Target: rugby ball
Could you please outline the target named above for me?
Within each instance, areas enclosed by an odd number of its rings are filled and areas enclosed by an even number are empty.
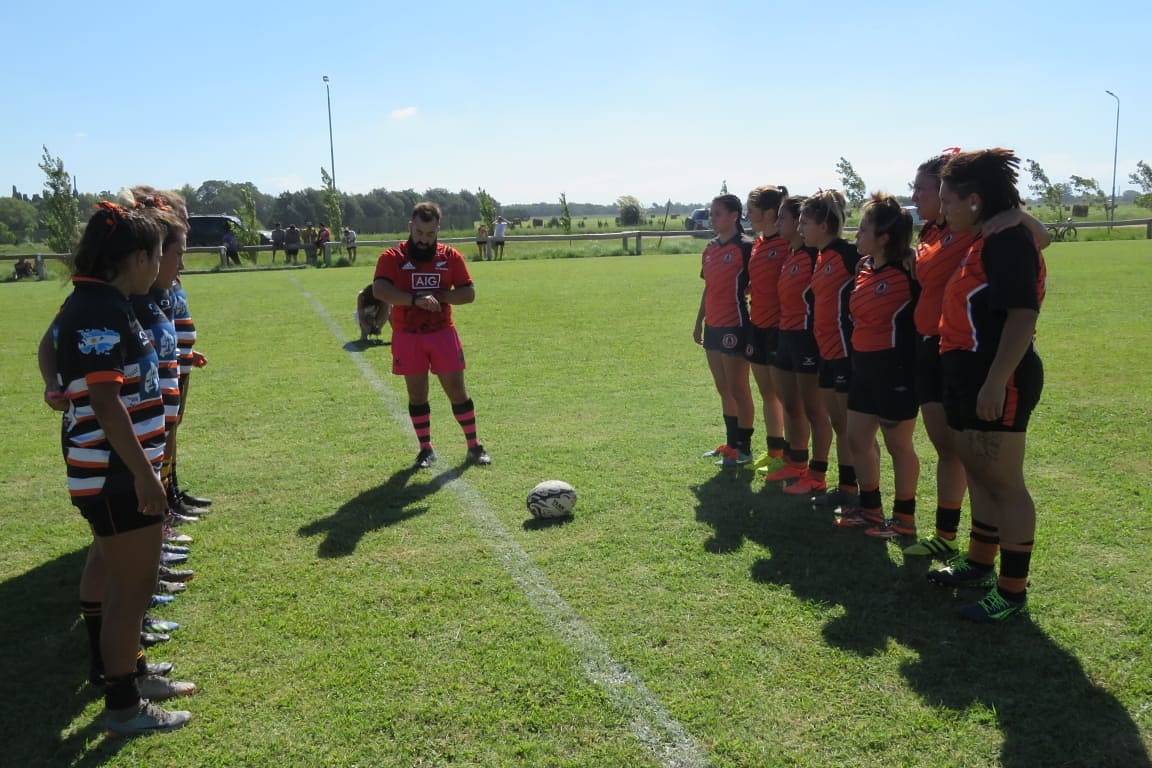
[[[570,515],[576,501],[576,492],[570,484],[559,480],[546,480],[535,486],[529,493],[526,501],[528,510],[535,518],[544,519],[560,518]]]

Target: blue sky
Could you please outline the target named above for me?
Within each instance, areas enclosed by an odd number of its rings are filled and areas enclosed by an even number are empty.
[[[41,145],[60,158],[85,192],[143,183],[170,188],[211,179],[254,182],[265,193],[321,186],[320,167],[330,165],[326,94],[322,76],[330,76],[336,179],[340,189],[485,189],[503,204],[556,201],[607,203],[632,194],[644,203],[705,201],[718,193],[722,180],[738,195],[762,183],[785,183],[796,193],[837,185],[835,163],[843,155],[871,189],[904,193],[917,165],[946,146],[1006,146],[1041,163],[1055,182],[1073,174],[1095,177],[1106,192],[1111,189],[1116,105],[1106,88],[1121,98],[1117,188],[1122,192],[1139,159],[1152,163],[1152,82],[1147,44],[1152,2],[1124,0],[1103,4],[1050,2],[792,2],[638,3],[440,2],[404,5],[389,2],[281,3],[96,4],[68,1],[56,4],[6,3],[0,14],[7,70],[5,119],[0,120],[0,192],[41,190]]]

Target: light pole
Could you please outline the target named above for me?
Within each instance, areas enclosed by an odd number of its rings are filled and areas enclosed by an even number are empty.
[[[1120,114],[1120,99],[1111,91],[1106,89],[1106,93],[1111,96],[1116,100],[1116,115],[1115,128],[1114,151],[1113,178],[1112,182],[1111,203],[1109,222],[1110,233],[1114,222],[1115,212],[1116,179],[1117,167],[1118,143],[1119,118]]]
[[[330,143],[330,160],[331,182],[331,190],[335,193],[336,185],[336,178],[334,166],[334,149],[332,129],[331,102],[330,94],[329,77],[325,74],[322,79],[325,84],[327,97],[328,122]]]

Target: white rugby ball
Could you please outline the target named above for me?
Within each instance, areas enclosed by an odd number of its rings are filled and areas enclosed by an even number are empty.
[[[535,486],[529,493],[526,501],[528,510],[534,517],[544,519],[558,518],[570,515],[576,501],[576,492],[570,484],[559,480],[546,480]]]

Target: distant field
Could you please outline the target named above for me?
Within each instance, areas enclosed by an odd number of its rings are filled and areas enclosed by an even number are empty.
[[[372,275],[370,251],[352,268],[192,275],[185,280],[209,367],[196,371],[181,443],[181,477],[191,490],[216,497],[216,512],[194,527],[191,589],[157,614],[185,625],[153,657],[172,660],[202,691],[182,703],[196,719],[179,733],[113,745],[100,740],[98,694],[83,682],[87,662],[75,588],[88,536],[66,499],[57,422],[42,403],[34,348],[67,288],[59,282],[0,284],[0,400],[8,437],[0,446],[0,602],[0,652],[6,660],[0,731],[8,765],[65,766],[508,766],[761,767],[1149,768],[1152,737],[1151,497],[1152,401],[1151,242],[1054,244],[1048,251],[1049,286],[1037,336],[1047,382],[1029,437],[1028,475],[1039,513],[1029,616],[993,628],[963,625],[954,613],[965,598],[929,587],[920,563],[759,482],[747,471],[723,471],[698,456],[724,438],[718,401],[691,331],[700,294],[699,253],[648,250],[642,256],[520,259],[520,244],[501,263],[471,263],[478,301],[456,309],[481,436],[495,460],[488,469],[463,466],[464,442],[440,391],[432,396],[432,430],[443,462],[432,473],[407,470],[415,452],[402,381],[391,376],[388,347],[355,347],[354,295]],[[564,478],[580,493],[574,519],[543,527],[528,522],[523,497],[537,481]],[[930,527],[934,482],[930,449],[921,433],[920,525]]]

